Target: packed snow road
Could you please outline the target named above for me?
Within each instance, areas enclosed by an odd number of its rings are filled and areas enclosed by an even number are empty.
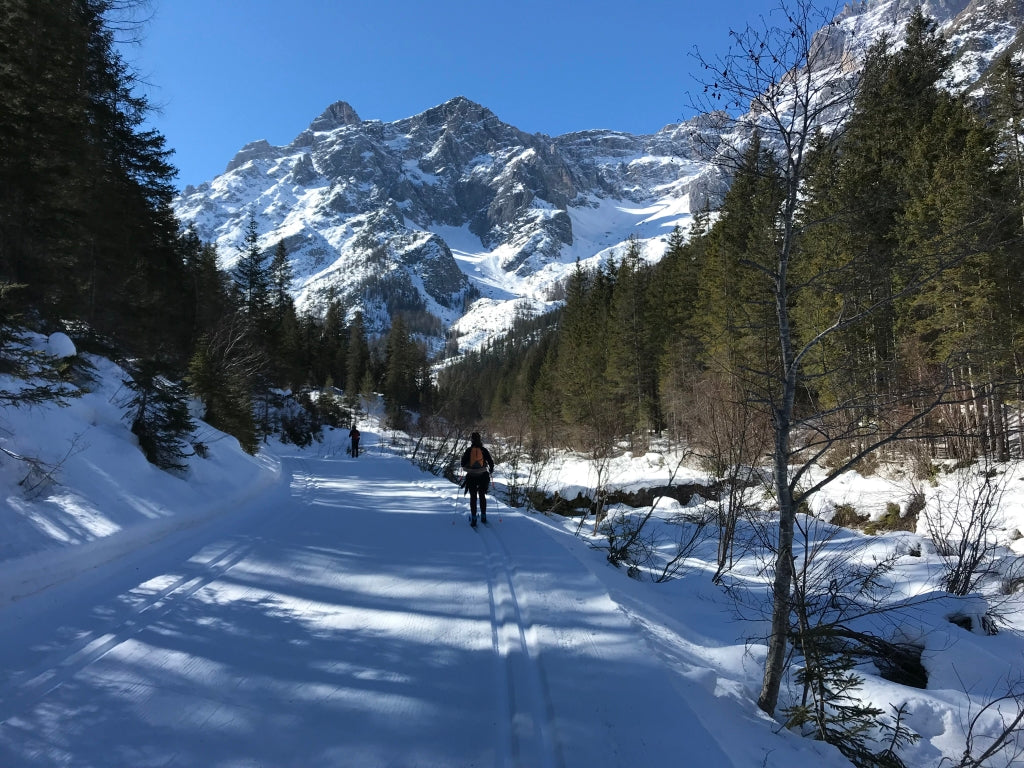
[[[743,764],[723,740],[701,726],[685,681],[663,661],[604,585],[569,535],[491,501],[489,526],[471,529],[466,522],[467,501],[452,486],[370,446],[361,458],[318,458],[298,452],[282,458],[281,481],[258,498],[204,525],[172,534],[62,584],[6,605],[0,614],[0,765],[12,768],[43,766],[440,766],[574,767],[679,765],[730,766]],[[707,702],[714,697],[698,686],[690,686]]]

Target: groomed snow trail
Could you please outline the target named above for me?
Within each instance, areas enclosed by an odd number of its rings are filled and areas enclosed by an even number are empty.
[[[76,579],[0,609],[0,765],[12,768],[44,766],[287,766],[577,768],[674,764],[723,767],[739,765],[698,721],[678,676],[659,659],[586,562],[569,554],[559,532],[491,501],[488,525],[473,531],[466,522],[467,500],[452,486],[382,452],[367,434],[366,454],[357,459],[283,455],[282,482],[260,498],[204,526],[177,533]]]

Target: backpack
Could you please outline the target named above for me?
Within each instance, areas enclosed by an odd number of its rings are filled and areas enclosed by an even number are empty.
[[[477,475],[485,473],[487,471],[483,448],[475,445],[470,448],[468,473]]]

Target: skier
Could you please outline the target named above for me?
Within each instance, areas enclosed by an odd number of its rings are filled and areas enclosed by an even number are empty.
[[[359,457],[358,456],[360,433],[354,423],[349,433],[351,444],[350,449],[350,453],[353,458]]]
[[[471,443],[462,456],[461,465],[466,472],[463,486],[470,495],[471,519],[470,525],[475,527],[477,523],[477,502],[478,496],[482,523],[486,523],[486,493],[489,487],[490,475],[494,469],[494,462],[488,450],[484,447],[479,432],[473,432],[471,436]]]

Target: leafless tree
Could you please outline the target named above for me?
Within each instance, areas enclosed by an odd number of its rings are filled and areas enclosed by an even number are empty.
[[[692,433],[695,452],[713,478],[722,488],[716,518],[718,534],[717,569],[712,581],[720,582],[723,573],[732,567],[736,529],[742,515],[753,506],[754,498],[763,497],[763,484],[754,470],[770,452],[771,436],[764,419],[743,401],[744,396],[729,376],[710,371],[694,383]]]
[[[1001,504],[1008,478],[1017,473],[998,469],[990,462],[983,459],[979,464],[961,473],[951,495],[937,494],[936,503],[925,512],[926,528],[939,554],[943,556],[945,572],[942,579],[943,588],[951,594],[962,596],[973,593],[984,578],[994,572],[996,552],[999,548],[998,526],[1002,518]]]

